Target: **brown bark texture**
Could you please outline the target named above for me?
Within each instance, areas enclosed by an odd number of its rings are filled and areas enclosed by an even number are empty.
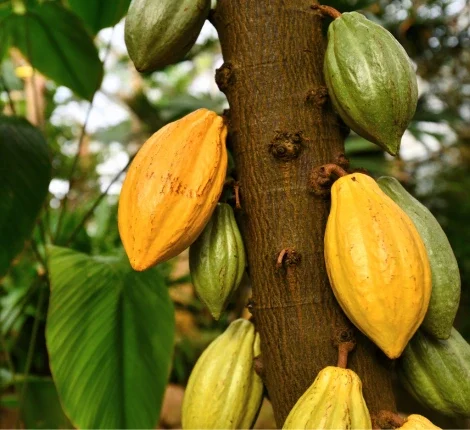
[[[263,377],[274,408],[277,425],[281,427],[290,410],[321,369],[337,363],[337,346],[333,343],[340,333],[352,327],[338,306],[328,282],[323,253],[323,239],[330,204],[329,199],[309,193],[309,179],[312,169],[321,165],[341,161],[345,133],[328,100],[322,72],[323,57],[326,44],[326,21],[312,6],[311,0],[218,0],[212,20],[218,31],[223,53],[224,63],[216,74],[217,83],[229,100],[230,145],[236,162],[242,208],[238,213],[248,257],[249,273],[253,287],[253,300],[250,307],[261,338]],[[395,411],[391,380],[391,364],[379,350],[356,330],[357,348],[350,354],[349,367],[357,371],[363,382],[365,399],[372,414],[382,409]],[[284,254],[279,265],[278,256],[284,248]]]

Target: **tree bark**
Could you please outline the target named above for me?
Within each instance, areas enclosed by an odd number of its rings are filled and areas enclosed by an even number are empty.
[[[253,287],[252,313],[261,338],[263,378],[273,405],[277,424],[281,427],[292,406],[313,381],[320,370],[329,365],[336,365],[337,350],[333,343],[338,334],[351,327],[338,305],[329,285],[323,257],[323,238],[330,204],[328,199],[309,193],[309,180],[312,169],[323,164],[339,162],[344,151],[344,130],[329,104],[323,78],[322,68],[326,39],[324,30],[326,22],[312,6],[312,0],[219,0],[211,20],[218,30],[225,64],[216,72],[217,83],[229,100],[230,140],[237,168],[242,207],[239,216],[248,256],[249,273]],[[365,399],[372,414],[383,408],[396,411],[392,389],[390,363],[380,351],[360,333],[356,332],[357,348],[350,356],[349,367],[357,371],[363,382]],[[282,264],[277,264],[279,253],[287,248]]]

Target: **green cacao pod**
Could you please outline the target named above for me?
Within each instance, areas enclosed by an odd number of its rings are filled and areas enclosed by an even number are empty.
[[[208,15],[211,4],[211,0],[133,0],[130,6],[125,23],[125,42],[131,59],[139,72],[151,72],[180,60],[185,56],[194,44]]]
[[[372,429],[369,412],[362,394],[362,384],[360,379],[354,371],[337,367],[329,366],[320,371],[314,382],[301,397],[290,412],[284,424],[282,429]]]
[[[378,145],[393,156],[398,153],[402,137],[416,110],[418,92],[416,76],[405,50],[387,30],[356,12],[344,13],[330,24],[328,31],[328,43],[325,56],[324,69],[325,79],[333,106],[346,124],[359,135]]]
[[[436,219],[428,209],[406,191],[400,183],[393,177],[380,177],[377,182],[381,189],[386,194],[411,218],[425,245],[431,267],[432,279],[432,290],[430,302],[426,315],[421,327],[429,333],[439,339],[447,339],[450,335],[459,304],[461,283],[458,265],[450,244],[444,232]]]
[[[231,206],[225,203],[219,203],[203,231],[195,242],[191,245],[189,253],[189,261],[191,277],[197,293],[215,319],[219,319],[227,304],[232,294],[239,287],[245,268],[245,252],[243,242]]]
[[[259,334],[255,332],[254,326],[249,320],[239,319],[231,323],[227,330],[210,344],[198,360],[190,376],[184,397],[182,411],[182,421],[183,429],[248,429],[253,425],[262,402],[263,392],[263,385],[261,379],[255,371],[253,365],[253,359],[260,354],[260,343]]]
[[[445,415],[457,417],[470,417],[470,346],[453,327],[450,337],[446,340],[437,340],[419,330],[408,344],[399,362],[398,371],[400,380],[404,387],[408,391],[422,404]]]

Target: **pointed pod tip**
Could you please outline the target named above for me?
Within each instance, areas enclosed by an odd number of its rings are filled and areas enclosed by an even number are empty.
[[[221,313],[222,312],[212,312],[211,310],[211,314],[213,318],[217,321],[220,319]]]
[[[217,321],[219,320],[225,308],[226,307],[221,308],[220,306],[213,306],[215,305],[210,306],[209,304],[205,302],[205,303],[213,318]]]
[[[399,152],[401,144],[401,136],[400,138],[388,141],[383,141],[379,143],[378,144],[388,153],[393,156],[397,156]]]
[[[405,348],[399,348],[401,349],[396,348],[394,349],[388,349],[387,351],[383,350],[383,351],[388,358],[392,360],[398,359],[401,355],[404,349]]]
[[[135,258],[129,258],[132,269],[135,271],[141,272],[146,270],[150,268],[152,265],[142,261],[141,260],[134,257]]]

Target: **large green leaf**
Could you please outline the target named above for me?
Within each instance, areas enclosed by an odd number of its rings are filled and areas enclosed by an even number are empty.
[[[154,428],[158,419],[160,406],[169,374],[174,338],[174,310],[160,273],[155,269],[144,272],[133,272],[125,258],[103,257],[91,257],[66,248],[51,247],[49,263],[51,286],[51,293],[46,334],[51,369],[64,410],[74,425],[79,428]]]
[[[40,131],[22,118],[0,116],[0,278],[6,273],[11,261],[23,248],[25,242],[30,236],[37,216],[47,194],[51,168],[47,145]]]
[[[20,394],[24,384],[27,383],[26,394],[24,401],[21,408],[21,417],[26,429],[65,429],[72,428],[71,424],[63,412],[58,396],[56,388],[52,379],[48,377],[42,377],[32,376],[17,385]]]
[[[19,49],[36,69],[62,86],[67,86],[79,96],[89,100],[100,86],[103,74],[103,66],[99,58],[97,50],[90,35],[79,18],[73,13],[56,2],[46,2],[27,9],[25,14],[10,14],[0,22],[0,37],[0,53],[5,50],[5,44],[9,43]]]
[[[83,0],[68,0],[69,6],[76,14],[82,18],[85,24],[93,34],[104,28],[113,26],[119,22],[127,12],[131,0],[115,0],[111,1]]]

